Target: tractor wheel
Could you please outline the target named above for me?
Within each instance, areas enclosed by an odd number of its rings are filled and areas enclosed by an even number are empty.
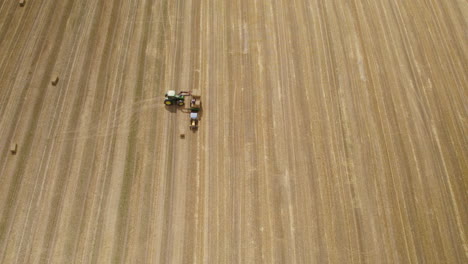
[[[183,106],[184,105],[184,101],[180,100],[179,99],[178,104],[179,106]]]
[[[168,100],[165,100],[164,103],[166,105],[172,105],[173,104],[172,101]]]

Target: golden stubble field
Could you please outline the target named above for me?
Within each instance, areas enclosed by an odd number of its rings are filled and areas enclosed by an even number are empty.
[[[459,0],[363,0],[201,0],[27,1],[23,8],[15,0],[0,1],[0,263],[461,263],[468,263],[468,163],[467,2]],[[189,115],[174,107],[166,108],[162,103],[166,90],[201,90],[204,108],[198,132],[189,132]],[[50,80],[59,75],[59,82],[54,87]],[[17,144],[16,154],[10,152],[11,144]]]

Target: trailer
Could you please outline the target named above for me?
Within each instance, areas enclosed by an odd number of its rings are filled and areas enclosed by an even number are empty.
[[[190,128],[191,130],[195,130],[198,129],[198,122],[199,124],[198,114],[197,112],[194,112],[190,113]]]

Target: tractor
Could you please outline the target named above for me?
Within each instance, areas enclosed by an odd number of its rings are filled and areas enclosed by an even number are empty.
[[[185,104],[184,97],[185,99],[185,94],[186,93],[182,92],[178,94],[173,90],[169,90],[165,95],[165,97],[164,104],[168,106],[173,105],[183,106]]]

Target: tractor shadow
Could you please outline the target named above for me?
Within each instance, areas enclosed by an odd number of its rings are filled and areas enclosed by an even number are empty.
[[[165,105],[166,112],[167,111],[171,113],[174,113],[175,114],[180,107],[175,105]]]

